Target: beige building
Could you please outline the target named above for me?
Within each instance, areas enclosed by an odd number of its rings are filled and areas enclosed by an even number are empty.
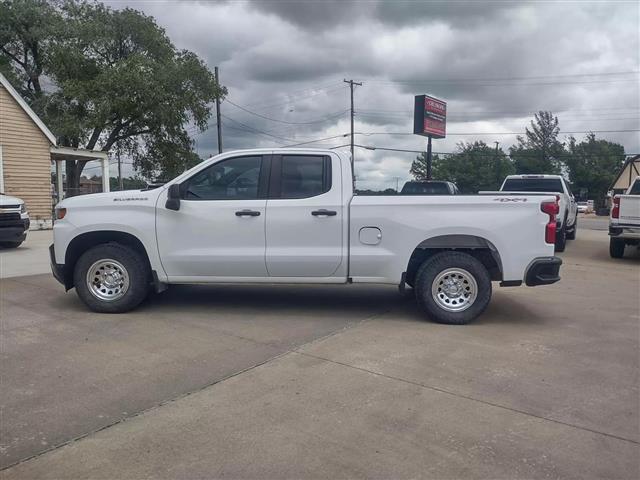
[[[614,195],[624,193],[633,182],[636,177],[640,176],[640,154],[627,159],[610,188]]]
[[[77,160],[81,161],[102,160],[103,190],[108,192],[109,180],[108,160],[106,152],[89,151],[56,146],[56,138],[53,134],[17,92],[4,76],[0,73],[0,192],[21,198],[25,201],[30,215],[32,229],[52,228],[52,208],[55,200],[53,194],[54,190],[51,183],[52,162],[55,162],[58,181],[55,192],[63,192],[63,178],[62,167],[65,160]]]

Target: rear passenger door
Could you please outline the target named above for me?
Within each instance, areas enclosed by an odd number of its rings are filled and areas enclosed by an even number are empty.
[[[329,277],[337,275],[343,260],[343,205],[339,159],[324,155],[309,155],[283,154],[272,157],[270,189],[266,209],[266,264],[269,277]]]

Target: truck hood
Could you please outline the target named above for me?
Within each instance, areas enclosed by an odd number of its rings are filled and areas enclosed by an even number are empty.
[[[82,195],[66,198],[57,204],[55,208],[91,207],[104,206],[110,206],[154,203],[163,188],[158,188],[151,190],[130,190]]]
[[[0,194],[0,207],[4,207],[14,205],[21,205],[25,202],[24,201],[16,197],[10,196],[11,195]]]

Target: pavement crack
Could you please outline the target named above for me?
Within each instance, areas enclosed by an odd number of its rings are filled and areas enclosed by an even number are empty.
[[[525,415],[531,417],[573,428],[631,443],[636,445],[640,445],[639,441],[605,432],[547,417],[504,405],[491,402],[456,392],[391,375],[386,374],[338,361],[301,351],[296,348],[295,353],[312,358],[324,361],[370,374],[392,380],[398,381],[430,390],[494,407]]]

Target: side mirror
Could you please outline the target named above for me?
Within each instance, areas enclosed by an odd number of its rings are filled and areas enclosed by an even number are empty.
[[[167,199],[165,205],[166,209],[174,210],[176,211],[180,209],[180,184],[173,184],[169,186]]]

